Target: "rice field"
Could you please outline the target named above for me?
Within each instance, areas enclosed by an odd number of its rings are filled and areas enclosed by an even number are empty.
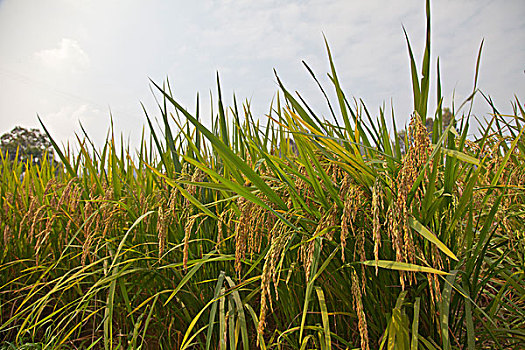
[[[152,82],[159,101],[158,111],[143,111],[149,131],[137,150],[116,146],[112,132],[100,149],[85,134],[78,137],[77,153],[54,145],[57,163],[44,156],[40,165],[11,161],[2,155],[0,186],[0,227],[3,243],[0,252],[0,349],[520,349],[525,347],[525,147],[523,103],[514,99],[512,115],[503,115],[476,86],[462,105],[452,110],[452,122],[445,124],[438,63],[436,111],[428,111],[430,76],[430,14],[427,10],[427,42],[419,70],[407,37],[413,86],[414,113],[402,140],[393,113],[382,109],[374,116],[363,103],[345,97],[327,44],[330,75],[337,99],[327,100],[332,116],[317,116],[307,102],[294,96],[277,77],[280,89],[266,116],[252,116],[249,104],[224,106],[219,82],[211,127],[200,122],[198,97],[194,111],[179,105],[168,83]],[[474,117],[469,110],[474,98],[486,100],[487,114],[475,139],[466,137]],[[433,130],[426,129],[426,119],[433,118]],[[153,114],[158,115],[162,130],[157,130]]]

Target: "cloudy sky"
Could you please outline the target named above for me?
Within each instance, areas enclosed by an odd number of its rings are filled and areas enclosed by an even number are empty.
[[[317,0],[202,1],[118,0],[0,0],[0,134],[9,131],[16,125],[38,127],[37,112],[59,142],[73,141],[81,122],[95,141],[101,145],[109,126],[111,110],[116,131],[135,144],[140,138],[145,119],[140,104],[141,100],[153,116],[158,115],[148,79],[161,83],[168,76],[175,98],[190,110],[194,110],[196,92],[201,94],[201,109],[208,109],[210,90],[216,95],[215,74],[220,73],[223,95],[227,103],[231,103],[233,92],[240,101],[250,99],[254,115],[263,119],[277,90],[274,67],[289,90],[300,92],[321,115],[327,113],[321,94],[300,61],[306,60],[328,90],[330,86],[326,74],[329,70],[323,35],[328,39],[342,85],[348,96],[363,99],[374,116],[383,103],[389,109],[392,100],[398,122],[406,124],[412,106],[408,56],[402,25],[407,29],[417,61],[421,61],[425,31],[424,0],[377,1]],[[436,57],[440,57],[445,105],[460,104],[472,90],[475,63],[480,42],[485,38],[478,86],[492,98],[502,111],[510,111],[510,102],[516,96],[525,103],[525,0],[439,0],[432,3],[432,62],[434,83]],[[491,111],[479,97],[473,110],[479,117]],[[433,89],[431,105],[435,105],[435,93]]]

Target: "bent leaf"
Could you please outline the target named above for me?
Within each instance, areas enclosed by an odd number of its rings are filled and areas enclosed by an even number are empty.
[[[441,275],[448,275],[448,273],[443,271],[432,268],[408,263],[392,261],[382,260],[367,260],[360,263],[367,266],[378,267],[392,270],[403,271],[420,272],[433,273]]]
[[[418,220],[411,216],[408,219],[408,223],[410,227],[422,235],[426,239],[436,245],[441,251],[454,260],[458,261],[458,259],[452,251],[442,242],[429,230],[422,224]]]
[[[456,158],[465,162],[470,163],[475,165],[479,165],[480,163],[479,159],[473,157],[462,152],[455,150],[454,150],[443,148],[442,151],[448,156]]]

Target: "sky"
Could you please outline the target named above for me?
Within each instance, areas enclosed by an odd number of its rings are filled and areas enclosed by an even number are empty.
[[[98,146],[103,145],[112,115],[115,133],[124,137],[133,146],[137,145],[146,122],[141,101],[151,117],[159,117],[154,97],[159,95],[158,91],[152,92],[150,80],[160,84],[169,79],[175,99],[190,111],[195,111],[196,93],[200,93],[201,111],[210,111],[210,92],[216,101],[216,73],[220,74],[222,93],[226,105],[231,105],[234,93],[239,101],[250,101],[253,115],[263,121],[278,90],[274,69],[289,91],[299,91],[317,113],[330,119],[322,94],[301,62],[307,62],[333,99],[333,88],[327,76],[329,66],[323,35],[328,41],[342,86],[348,97],[363,100],[374,117],[383,105],[389,112],[393,106],[397,123],[406,126],[413,108],[408,52],[402,26],[407,31],[419,68],[421,63],[425,36],[425,2],[421,0],[371,1],[337,0],[261,0],[257,1],[227,0],[180,1],[140,0],[0,0],[0,134],[7,132],[16,126],[39,127],[37,113],[58,143],[76,143],[75,133],[81,135],[80,123]],[[432,2],[432,74],[430,112],[435,110],[436,60],[439,55],[445,106],[458,105],[472,92],[476,60],[480,43],[484,40],[478,87],[493,100],[502,113],[511,113],[511,101],[517,97],[523,105],[525,97],[525,0],[441,0]],[[473,112],[480,118],[487,117],[491,110],[480,95],[475,100]]]

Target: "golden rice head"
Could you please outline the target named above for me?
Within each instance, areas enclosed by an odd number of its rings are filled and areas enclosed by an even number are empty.
[[[360,227],[358,230],[358,234],[356,237],[356,249],[355,249],[359,255],[360,262],[361,261],[366,261],[365,244],[365,239],[366,231],[365,227]],[[361,275],[362,281],[361,285],[363,294],[366,294],[365,286],[366,280],[366,276],[365,271],[366,273],[365,265],[361,264]]]
[[[260,336],[263,336],[266,324],[266,319],[268,307],[267,297],[270,297],[270,301],[271,303],[270,289],[270,285],[271,277],[269,271],[269,265],[266,260],[263,267],[263,271],[261,277],[261,304],[260,309],[258,326],[257,331]],[[257,345],[259,345],[259,336],[257,340]]]
[[[191,182],[201,182],[204,178],[204,173],[198,168],[196,168],[193,173],[190,179]],[[187,191],[191,196],[196,197],[198,190],[198,189],[197,185],[188,185],[187,187]],[[185,197],[184,206],[187,209],[193,209],[193,207],[190,201],[186,198]]]
[[[84,208],[84,237],[87,238],[90,232],[91,224],[93,222],[93,218],[90,217],[93,213],[93,202],[90,200],[88,200],[85,205]]]
[[[11,238],[12,240],[12,235],[11,230],[8,224],[5,224],[3,233],[4,245],[6,248]]]
[[[330,162],[326,170],[326,172],[330,177],[333,183],[335,184],[339,183],[339,179],[341,178],[342,171],[339,165],[335,164],[337,163]]]
[[[90,249],[92,244],[93,238],[94,233],[90,232],[84,240],[82,250],[81,261],[81,265],[84,267],[86,263],[87,258],[89,254]]]
[[[523,159],[523,155],[518,154],[520,151],[517,147],[514,152],[516,156],[509,158],[510,166],[508,166],[503,177],[507,178],[507,186],[506,193],[501,202],[496,215],[501,221],[502,225],[499,225],[497,229],[502,236],[508,237],[508,248],[511,250],[521,249],[520,246],[524,241],[520,238],[520,234],[523,230],[523,215],[514,215],[517,211],[521,211],[525,206],[525,199],[523,187],[525,183],[525,164],[519,159]]]
[[[247,250],[251,260],[254,253],[258,253],[260,252],[263,236],[263,232],[269,222],[267,219],[266,210],[258,205],[251,203],[251,215],[249,221],[249,226],[247,227],[248,235]]]
[[[83,190],[79,185],[75,185],[75,188],[74,188],[70,197],[70,200],[68,212],[72,214],[70,219],[76,219],[80,221],[82,220],[80,207],[82,194],[83,194]],[[67,222],[70,227],[71,221],[71,220]],[[69,233],[69,229],[65,231]]]
[[[353,298],[353,302],[358,318],[358,325],[361,343],[361,350],[369,350],[369,342],[366,316],[364,310],[362,299],[362,291],[356,271],[352,269],[351,277],[352,281],[352,286],[351,290]]]
[[[48,207],[44,204],[39,207],[34,214],[29,233],[29,240],[32,241],[35,235],[35,231],[39,231],[40,229],[40,224],[42,220],[42,215],[43,211]]]
[[[242,269],[242,265],[241,261],[246,258],[247,238],[248,233],[250,229],[249,223],[250,219],[251,206],[249,201],[242,197],[241,197],[236,201],[240,211],[240,215],[235,228],[235,269],[240,280]]]
[[[441,270],[445,269],[444,268],[443,260],[442,260],[440,252],[439,252],[437,247],[434,245],[432,245],[432,254],[433,266],[438,269]],[[451,268],[449,267],[451,266],[447,266],[447,269]]]
[[[179,194],[178,190],[172,190],[168,201],[168,209],[169,207],[168,215],[170,219],[170,223],[171,222],[174,217],[176,212],[177,200],[179,196]]]
[[[294,186],[296,190],[303,199],[304,197],[305,203],[309,206],[313,205],[312,198],[315,196],[312,186],[306,181],[302,178],[298,176],[297,175],[294,182]],[[298,170],[300,174],[308,178],[308,174],[306,169],[304,165],[300,165]]]
[[[91,225],[93,233],[92,234],[100,233],[101,229],[101,227],[104,227],[104,231],[103,235],[104,237],[108,228],[105,224],[106,222],[105,217],[108,217],[106,216],[101,208],[100,207],[93,218],[93,224]]]
[[[3,202],[3,206],[2,211],[4,219],[9,217],[10,208],[10,205],[13,201],[13,194],[9,192],[5,195],[5,199]]]
[[[46,186],[44,190],[42,198],[45,199],[46,196],[51,192],[54,187],[54,186],[56,183],[56,179],[52,178],[46,184]]]
[[[430,297],[431,301],[434,306],[435,307],[440,304],[442,299],[440,285],[439,279],[437,275],[428,273],[427,276],[427,280],[429,284]]]
[[[345,252],[347,241],[347,237],[351,234],[356,237],[356,244],[363,244],[363,251],[364,249],[364,240],[362,243],[357,237],[355,228],[358,219],[364,215],[358,215],[359,212],[363,213],[367,211],[367,196],[363,189],[352,181],[349,175],[345,174],[342,183],[340,193],[340,197],[343,202],[343,212],[341,218],[341,230],[340,239],[342,251],[342,261],[345,262]]]
[[[100,219],[96,219],[101,215],[99,213],[95,213],[94,206],[94,201],[88,200],[84,208],[84,244],[83,242],[81,261],[82,266],[85,266],[86,260],[89,254],[93,240],[96,230],[96,223]],[[93,200],[99,200],[98,196],[97,198],[93,198]],[[93,226],[95,229],[93,230]]]
[[[57,207],[59,208],[65,205],[69,204],[71,193],[75,186],[76,177],[75,179],[75,177],[71,179],[70,179],[61,194],[58,203]]]
[[[416,166],[419,170],[425,165],[428,160],[433,149],[431,143],[429,133],[426,127],[418,116],[419,115],[415,114],[412,119],[410,123],[409,130],[409,134],[411,137],[411,144],[409,149],[409,153],[412,152],[411,156],[415,162]],[[428,180],[427,176],[430,170],[425,171],[425,180]],[[432,169],[432,161],[427,168],[428,169]]]
[[[98,232],[101,225],[103,228],[102,233],[102,237],[106,237],[108,233],[112,231],[114,227],[118,225],[119,220],[120,216],[120,207],[118,203],[107,203],[103,210],[101,215],[97,216],[96,231]]]
[[[259,251],[260,249],[262,237],[262,229],[259,225],[264,223],[264,210],[256,205],[249,205],[253,208],[252,213],[252,217],[249,218],[247,227],[246,228],[246,252],[250,259],[252,259],[254,253]]]
[[[149,211],[155,209],[159,199],[158,195],[151,194],[147,196],[141,193],[141,195],[139,198],[139,209],[142,216]],[[145,232],[151,232],[152,228],[152,224],[151,224],[154,220],[154,215],[147,215],[142,222],[145,227]]]
[[[228,225],[230,210],[222,210],[219,216],[219,220],[217,221],[217,225],[218,233],[216,245],[216,250],[220,253],[222,242],[224,238],[224,228],[225,226],[227,230],[228,229]]]
[[[187,265],[189,254],[189,242],[192,230],[196,220],[200,215],[198,214],[189,217],[186,222],[184,230],[185,232],[184,242],[183,253],[183,267],[185,271],[187,269]]]
[[[394,205],[389,207],[387,214],[388,229],[387,232],[390,239],[394,248],[396,256],[396,261],[404,261],[403,250],[403,242],[399,224],[399,215],[396,207],[394,202]]]
[[[83,191],[82,187],[77,184],[75,184],[74,188],[70,197],[69,208],[70,212],[80,214],[79,206],[81,202],[81,198],[83,193]]]
[[[57,186],[58,188],[58,185],[56,181],[57,180],[53,181],[53,185],[51,187],[50,193],[48,194],[49,200],[49,204],[51,208],[56,208],[58,204],[59,200],[57,193],[58,193]]]
[[[21,238],[23,232],[28,232],[26,231],[29,227],[29,232],[32,225],[33,224],[29,223],[27,224],[29,225],[25,225],[26,221],[31,218],[34,218],[36,209],[39,204],[38,199],[35,195],[31,194],[29,196],[29,207],[26,213],[23,217],[20,223],[19,228],[18,237]],[[31,238],[31,235],[28,237]]]
[[[270,235],[272,226],[275,221],[274,215],[258,205],[241,197],[237,201],[237,205],[239,209],[240,213],[235,225],[236,262],[235,264],[237,272],[240,278],[241,268],[241,260],[246,259],[246,253],[252,258],[254,253],[259,253],[261,249],[262,241],[265,231]],[[265,198],[262,199],[270,206],[271,206]]]
[[[159,249],[158,254],[159,259],[161,258],[164,252],[166,245],[167,234],[168,228],[167,220],[168,216],[167,217],[167,212],[164,211],[162,205],[158,208],[157,230],[158,236],[158,245]]]
[[[40,257],[40,252],[42,247],[45,243],[52,229],[52,225],[56,216],[57,215],[53,213],[51,217],[43,218],[42,220],[46,221],[46,225],[44,230],[37,233],[37,241],[35,247],[35,251],[36,265],[39,265]]]
[[[97,232],[102,231],[102,237],[106,237],[107,233],[112,231],[113,228],[118,224],[120,215],[120,204],[114,201],[114,197],[113,188],[107,187],[104,192],[103,203],[99,210],[99,214],[97,217],[95,228],[96,227],[95,231]],[[99,230],[102,225],[103,230]]]
[[[261,305],[258,328],[258,332],[261,336],[263,335],[266,323],[266,317],[268,309],[273,310],[273,304],[271,294],[271,284],[273,283],[277,301],[279,297],[278,286],[280,278],[280,271],[278,268],[278,264],[281,258],[281,255],[291,236],[291,232],[283,221],[277,221],[272,228],[270,247],[265,257],[265,261],[261,278]]]
[[[326,227],[332,227],[327,232],[325,236],[328,240],[332,241],[335,230],[334,229],[335,226],[339,226],[339,221],[340,219],[338,213],[339,212],[337,204],[334,202],[330,208],[328,212],[325,217],[325,223]]]
[[[396,261],[403,262],[416,263],[416,254],[411,230],[408,225],[408,218],[411,213],[411,211],[407,204],[408,195],[420,172],[427,161],[432,150],[427,130],[418,115],[414,114],[411,119],[409,130],[409,135],[410,145],[407,154],[404,158],[395,182],[397,185],[397,193],[393,205],[391,205],[387,213],[388,225],[388,234],[392,241],[396,255]],[[415,278],[414,273],[400,273],[400,282],[404,290],[407,275],[411,283]],[[417,197],[421,204],[422,193],[419,189]],[[427,173],[430,165],[425,176],[425,182],[428,178]]]
[[[279,299],[278,286],[280,279],[280,274],[281,270],[278,267],[278,263],[291,236],[291,232],[288,227],[284,222],[280,221],[274,225],[274,232],[272,235],[270,262],[272,279],[277,300]]]
[[[372,201],[372,207],[373,227],[374,249],[374,258],[377,262],[379,259],[379,249],[381,245],[381,234],[380,232],[381,228],[380,213],[383,209],[382,190],[381,183],[378,179],[373,186]],[[378,270],[377,264],[375,268],[377,276]]]
[[[59,241],[61,244],[61,245],[60,249],[62,250],[64,241],[64,237],[69,237],[69,236],[71,233],[71,227],[73,220],[71,219],[67,219],[67,221],[65,229],[63,232],[60,232],[60,236]]]
[[[340,242],[342,251],[342,255],[341,257],[343,262],[345,262],[345,251],[347,243],[347,237],[350,235],[349,224],[351,229],[352,233],[354,233],[352,213],[353,210],[351,201],[346,201],[344,204],[342,217],[341,218],[341,227]]]
[[[302,259],[305,271],[306,281],[307,284],[309,282],[311,267],[313,260],[316,240],[314,239],[307,243],[303,244],[302,244],[301,248],[303,248],[302,251]]]
[[[142,210],[148,206],[148,199],[145,194],[144,191],[140,191],[138,203],[141,210],[141,212],[143,212]]]

